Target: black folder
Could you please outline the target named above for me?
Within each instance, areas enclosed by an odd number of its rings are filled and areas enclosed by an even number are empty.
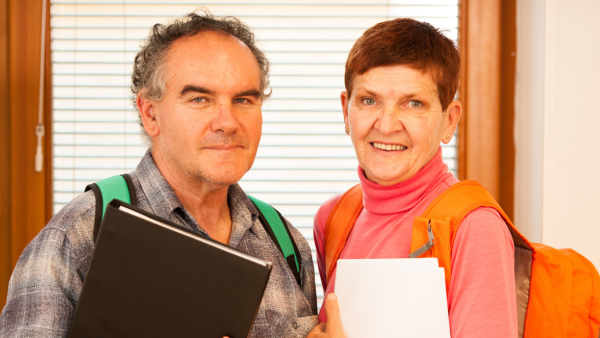
[[[202,337],[219,338],[226,336],[233,338],[248,337],[270,275],[271,263],[255,258],[212,240],[191,233],[182,227],[118,200],[114,200],[107,206],[89,268],[68,337]]]

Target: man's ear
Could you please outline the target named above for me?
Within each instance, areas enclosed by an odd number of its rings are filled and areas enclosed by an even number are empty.
[[[451,140],[454,134],[461,116],[462,112],[462,106],[460,101],[455,100],[450,103],[447,109],[446,114],[447,114],[446,121],[446,126],[444,131],[444,135],[441,141],[445,144],[448,144]],[[446,138],[447,134],[450,137]]]
[[[159,133],[159,125],[156,116],[156,102],[152,100],[148,99],[144,96],[143,90],[140,90],[137,95],[136,102],[141,118],[144,128],[146,132],[150,137],[156,137]]]
[[[347,92],[343,91],[340,96],[343,112],[345,128],[347,130],[349,130],[348,111],[349,107],[349,97]]]

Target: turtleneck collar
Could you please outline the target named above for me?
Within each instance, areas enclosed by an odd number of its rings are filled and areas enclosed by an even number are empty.
[[[445,179],[449,174],[447,165],[443,162],[441,146],[435,155],[415,176],[408,180],[391,186],[382,186],[367,179],[363,170],[359,165],[358,172],[361,186],[363,190],[363,203],[365,208],[370,212],[380,214],[392,214],[406,211],[414,207],[430,188],[434,186],[436,182]]]

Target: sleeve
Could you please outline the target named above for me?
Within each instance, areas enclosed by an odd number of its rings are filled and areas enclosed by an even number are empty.
[[[309,302],[312,314],[317,315],[316,293],[314,267],[311,249],[307,241],[301,233],[297,229],[292,226],[290,222],[286,219],[287,226],[293,237],[301,256],[301,282],[302,290],[306,298]]]
[[[21,254],[10,279],[6,304],[0,315],[0,337],[66,337],[68,332],[81,291],[93,249],[93,224],[95,212],[95,197],[90,191],[80,195],[66,205],[28,245]]]
[[[342,194],[338,194],[325,202],[318,210],[314,218],[313,233],[313,237],[315,244],[317,263],[322,286],[324,291],[327,289],[325,258],[324,237],[325,226],[330,213],[337,202],[341,198]]]
[[[479,208],[465,217],[457,233],[452,252],[452,276],[449,289],[448,300],[451,334],[452,338],[496,337],[500,338],[517,337],[517,321],[515,287],[514,270],[514,244],[507,226],[497,211],[491,208]]]
[[[45,228],[38,235],[24,250],[14,270],[9,283],[7,302],[0,316],[0,337],[40,336],[47,337],[63,337],[67,335],[77,300],[83,284],[82,278],[73,266],[77,264],[77,259],[64,232],[60,230]]]

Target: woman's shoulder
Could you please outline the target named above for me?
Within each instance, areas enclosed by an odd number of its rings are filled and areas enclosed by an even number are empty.
[[[341,192],[331,197],[324,202],[319,208],[316,213],[315,218],[315,227],[319,228],[319,229],[324,231],[325,224],[328,218],[334,207],[338,201],[342,196],[345,192]]]
[[[463,240],[471,240],[476,239],[485,242],[489,241],[489,239],[493,239],[507,246],[513,246],[512,237],[508,228],[508,226],[501,215],[496,209],[489,207],[479,207],[468,214],[462,221],[457,233],[457,237],[459,244]]]

